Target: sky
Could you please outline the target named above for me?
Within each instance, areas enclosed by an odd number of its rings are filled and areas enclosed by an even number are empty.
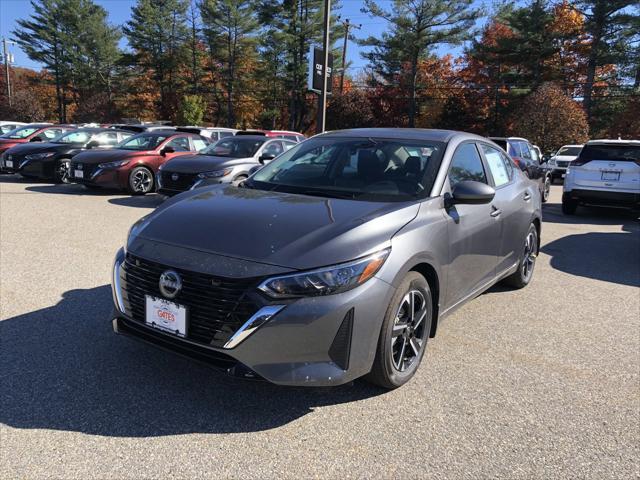
[[[352,24],[361,24],[363,28],[354,31],[355,36],[363,38],[372,35],[379,35],[385,28],[387,22],[381,19],[370,17],[360,11],[363,1],[359,0],[340,0],[341,6],[339,13],[344,21],[347,17]],[[28,17],[33,11],[29,0],[0,0],[0,37],[11,38],[11,32],[16,26],[16,20]],[[127,22],[130,17],[131,8],[137,0],[94,0],[108,11],[110,24],[121,25]],[[351,66],[351,73],[354,74],[367,63],[361,56],[362,48],[353,42],[348,43],[347,58]],[[10,47],[10,52],[14,54],[15,60],[15,66],[40,69],[40,65],[30,60],[16,45]],[[447,53],[459,54],[463,48],[444,45],[438,49],[438,54],[443,55]],[[391,4],[390,0],[380,0],[379,4],[385,6]],[[477,4],[489,4],[489,0],[476,0]],[[121,47],[126,48],[126,39],[122,38]]]

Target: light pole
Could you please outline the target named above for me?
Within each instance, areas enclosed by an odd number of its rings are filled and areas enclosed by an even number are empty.
[[[343,23],[345,31],[343,47],[342,54],[342,67],[340,81],[340,94],[344,93],[343,92],[344,86],[344,81],[346,64],[347,42],[348,44],[349,32],[350,28],[360,29],[363,25],[355,25],[351,24],[349,19],[345,19],[347,20]]]
[[[15,44],[15,42],[11,42],[4,38],[3,39],[3,57],[5,65],[6,89],[9,107],[13,106],[12,105],[11,85],[10,80],[10,69],[9,64],[10,66],[11,58],[7,46],[9,44]]]
[[[327,101],[328,79],[329,60],[330,38],[330,26],[331,4],[331,0],[324,0],[324,50],[323,81],[323,88],[320,96],[319,115],[319,124],[317,128],[317,133],[321,133],[325,131],[326,123],[326,109]]]

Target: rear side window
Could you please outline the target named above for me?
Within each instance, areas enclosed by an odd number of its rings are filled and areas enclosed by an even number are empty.
[[[475,144],[471,143],[466,143],[458,147],[453,155],[449,171],[449,179],[451,188],[463,181],[478,181],[483,183],[487,183],[487,179],[481,159]]]
[[[488,166],[494,181],[495,186],[498,187],[510,183],[510,176],[500,151],[494,148],[484,144],[481,144],[480,146],[487,161]]]
[[[532,159],[532,157],[529,146],[526,142],[518,142],[519,144],[520,149],[522,153],[522,157],[526,159]]]
[[[190,151],[189,139],[186,137],[176,137],[167,144],[167,146],[169,146],[173,148],[176,152],[183,151]]]
[[[517,157],[522,158],[522,154],[519,142],[508,142],[508,147],[507,152],[509,155]]]
[[[594,160],[615,161],[627,161],[640,163],[640,146],[622,145],[587,145],[583,147],[578,159],[583,163]]]

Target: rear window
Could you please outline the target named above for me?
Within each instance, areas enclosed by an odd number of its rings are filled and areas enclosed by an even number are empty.
[[[581,149],[582,151],[582,147],[561,147],[556,154],[556,155],[561,156],[579,156]]]
[[[579,159],[583,161],[601,160],[606,161],[621,161],[640,162],[640,146],[622,145],[585,145],[580,154]]]

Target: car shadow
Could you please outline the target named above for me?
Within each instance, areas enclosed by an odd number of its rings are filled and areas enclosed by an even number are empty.
[[[360,381],[347,386],[320,389],[280,387],[264,382],[250,382],[229,377],[208,367],[113,333],[110,324],[111,301],[110,286],[104,285],[97,288],[67,291],[56,305],[0,321],[2,344],[0,363],[2,369],[0,423],[22,429],[50,429],[116,437],[149,437],[190,433],[215,433],[263,431],[284,425],[312,412],[314,407],[356,401],[384,393],[384,391]]]
[[[142,196],[131,196],[125,197],[111,198],[107,201],[114,205],[138,208],[155,208],[162,204],[165,200],[164,196],[157,194],[149,194]]]
[[[561,204],[557,203],[548,203],[543,205],[543,223],[549,223],[583,225],[621,225],[624,231],[635,232],[640,231],[640,222],[638,213],[627,210],[615,208],[579,206],[576,215],[567,215],[562,213]]]
[[[79,184],[63,184],[34,185],[26,187],[26,190],[30,192],[50,194],[85,196],[105,196],[123,193],[115,190],[98,188],[99,189],[89,189]]]

